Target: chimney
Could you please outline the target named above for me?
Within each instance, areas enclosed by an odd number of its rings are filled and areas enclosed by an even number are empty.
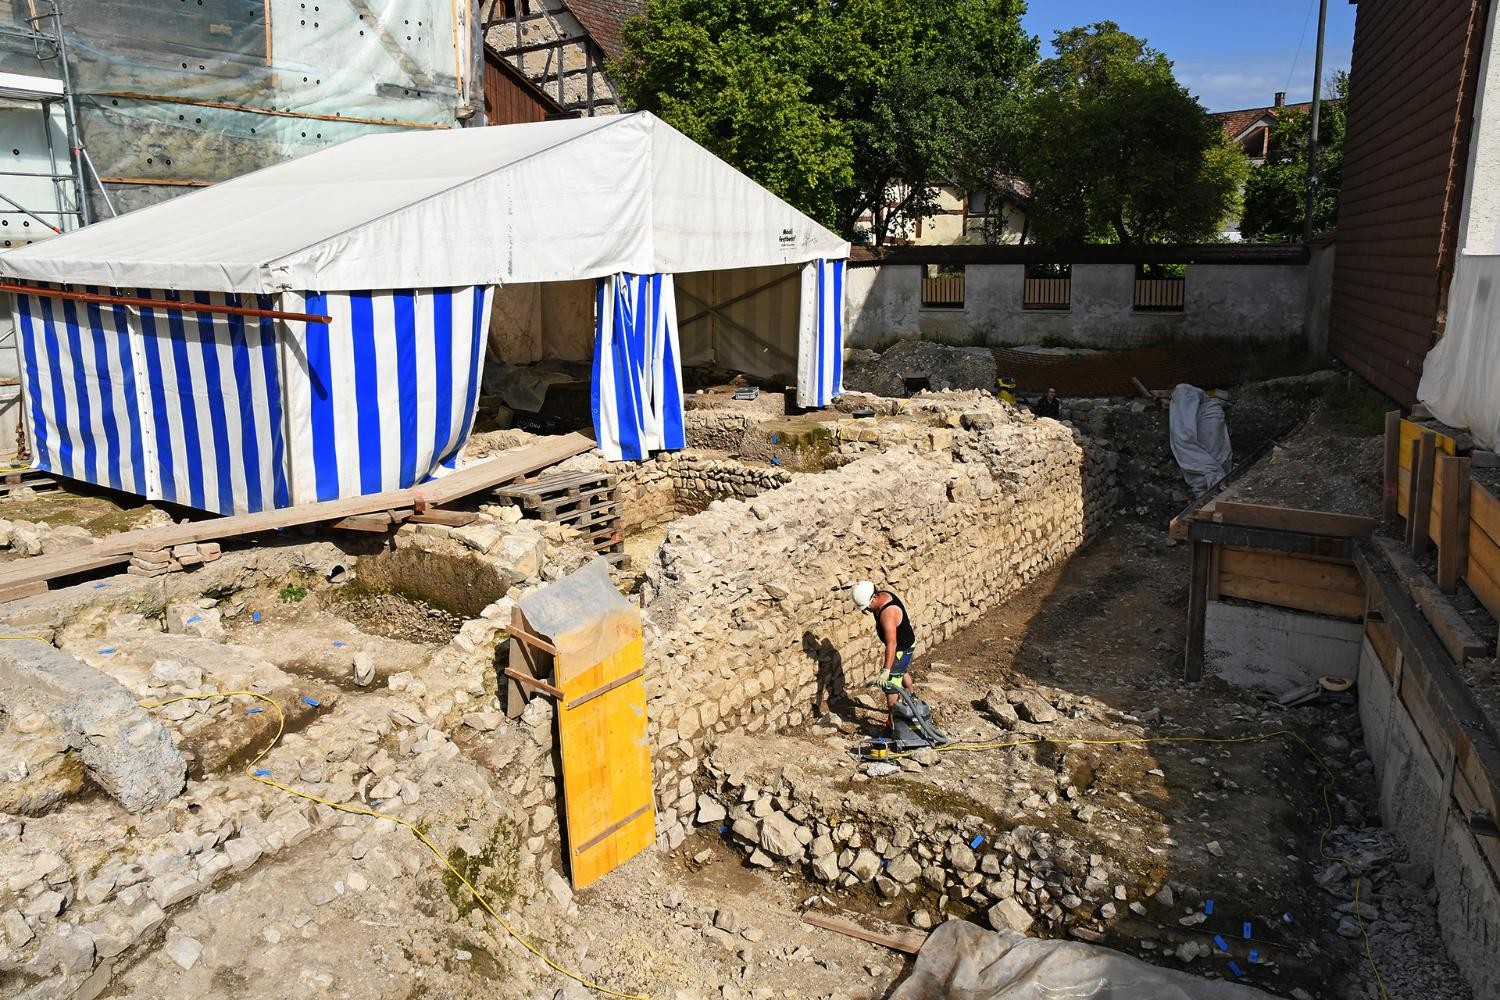
[[[1286,102],[1286,92],[1283,91],[1275,93],[1274,106],[1278,108],[1285,106]]]

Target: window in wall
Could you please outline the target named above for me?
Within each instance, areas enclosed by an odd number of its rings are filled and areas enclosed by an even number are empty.
[[[1071,299],[1071,264],[1042,263],[1026,265],[1023,298],[1023,308],[1029,310],[1046,310],[1065,311],[1070,309]]]
[[[922,287],[922,304],[924,308],[963,309],[965,304],[965,277],[963,265],[939,265],[929,264],[923,266]]]
[[[1181,264],[1137,264],[1133,310],[1144,312],[1183,312],[1185,303],[1185,280],[1186,266]]]

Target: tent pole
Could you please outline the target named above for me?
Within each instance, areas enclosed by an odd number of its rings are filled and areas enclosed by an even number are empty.
[[[130,306],[168,311],[178,311],[261,317],[325,324],[332,322],[330,316],[243,307],[96,294],[37,287],[13,283],[0,283],[0,291],[93,303]]]

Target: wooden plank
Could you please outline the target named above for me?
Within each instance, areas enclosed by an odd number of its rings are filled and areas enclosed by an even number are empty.
[[[1223,596],[1334,617],[1353,620],[1363,618],[1364,602],[1362,596],[1253,577],[1226,574],[1221,577],[1220,592]]]
[[[1454,661],[1461,664],[1470,657],[1484,654],[1487,647],[1449,600],[1441,594],[1434,583],[1425,575],[1410,555],[1391,539],[1379,537],[1376,542],[1388,559],[1395,573]]]
[[[434,524],[452,527],[461,527],[472,523],[479,518],[479,514],[475,512],[430,509],[420,513],[414,514],[407,519],[408,523],[427,524]]]
[[[1398,513],[1404,517],[1409,517],[1410,505],[1410,471],[1416,464],[1416,454],[1412,448],[1413,443],[1419,444],[1423,433],[1433,433],[1438,449],[1447,454],[1454,455],[1458,453],[1455,438],[1434,431],[1422,424],[1408,419],[1402,419],[1399,426]]]
[[[384,532],[392,530],[405,520],[410,512],[387,511],[375,513],[352,515],[330,523],[329,528],[367,532]]]
[[[643,676],[644,668],[622,676],[594,690],[582,695],[567,703],[569,710],[578,708],[590,701]]]
[[[517,641],[506,643],[509,652],[508,665],[502,672],[507,679],[505,705],[507,717],[514,719],[521,716],[535,689],[524,685],[524,680],[550,676],[553,672],[555,660],[551,654],[524,642]],[[512,619],[508,630],[510,634],[527,631],[529,625],[519,606],[512,609]]]
[[[511,638],[516,639],[556,657],[558,649],[551,643],[527,631],[523,628],[513,623],[507,631]]]
[[[1388,676],[1394,678],[1399,665],[1400,651],[1390,627],[1383,622],[1366,619],[1366,634]]]
[[[1440,545],[1443,525],[1445,491],[1448,487],[1447,478],[1447,471],[1443,460],[1453,458],[1442,452],[1437,452],[1434,457],[1432,479],[1430,508],[1427,526],[1427,536],[1432,545]]]
[[[1207,593],[1207,601],[1216,601],[1220,600],[1219,579],[1222,569],[1221,565],[1223,545],[1213,545],[1210,550],[1210,557],[1207,581],[1208,592]]]
[[[1354,540],[1231,525],[1215,524],[1209,521],[1196,520],[1186,523],[1183,537],[1195,541],[1202,541],[1245,548],[1290,552],[1310,558],[1347,562],[1352,558]]]
[[[595,662],[597,644],[589,644],[585,653],[563,652],[557,660],[556,681],[565,693],[558,706],[558,738],[562,767],[570,863],[569,872],[574,888],[583,889],[649,847],[655,841],[655,812],[646,700],[643,678],[644,649],[638,613],[613,613],[591,624],[616,645]],[[629,675],[637,676],[594,698],[585,697]]]
[[[1373,518],[1283,507],[1217,500],[1209,519],[1216,523],[1346,538],[1361,538],[1369,536],[1373,531],[1375,522]]]
[[[1500,542],[1500,499],[1479,482],[1471,480],[1470,499],[1471,508],[1470,513],[1471,520],[1493,540]]]
[[[1500,618],[1500,546],[1485,532],[1476,528],[1471,521],[1471,532],[1469,538],[1469,556],[1465,576],[1465,583],[1484,607],[1496,618]]]
[[[1399,479],[1400,465],[1401,415],[1399,410],[1392,410],[1385,414],[1385,440],[1382,505],[1382,518],[1388,524],[1393,524],[1399,512]]]
[[[1441,516],[1438,542],[1437,583],[1441,592],[1448,594],[1455,593],[1459,573],[1467,561],[1467,548],[1470,514],[1470,459],[1443,455],[1437,465],[1437,478],[1441,487]]]
[[[1221,574],[1262,579],[1271,582],[1283,583],[1355,596],[1364,596],[1363,584],[1352,564],[1342,565],[1338,563],[1305,559],[1295,555],[1224,547],[1220,560]]]
[[[1187,633],[1185,652],[1185,677],[1190,682],[1200,681],[1204,675],[1206,614],[1209,583],[1208,576],[1210,568],[1210,544],[1205,542],[1192,542]]]
[[[1410,451],[1410,463],[1402,489],[1405,500],[1403,514],[1406,518],[1404,539],[1409,546],[1414,536],[1413,526],[1416,522],[1413,513],[1416,508],[1417,483],[1419,479],[1415,471],[1419,466],[1421,447],[1420,439],[1413,439],[1409,446],[1402,446]]]
[[[1436,436],[1433,432],[1427,431],[1421,436],[1417,467],[1415,471],[1415,506],[1410,517],[1411,527],[1409,544],[1412,555],[1417,558],[1424,556],[1430,547],[1430,523],[1433,492],[1433,480],[1436,454],[1438,450]]]
[[[820,914],[813,910],[802,913],[802,920],[810,925],[911,955],[917,955],[928,936],[922,932],[893,929],[886,931],[871,931],[853,922]]]
[[[564,696],[564,692],[552,684],[516,669],[507,667],[504,671],[505,675],[527,689],[546,694],[560,701]]]
[[[436,507],[548,466],[593,448],[593,442],[579,433],[546,439],[534,445],[481,462],[431,483],[414,488],[229,517],[211,517],[181,525],[143,529],[108,536],[94,544],[56,556],[41,556],[23,560],[0,569],[0,600],[11,600],[28,586],[127,562],[134,551],[167,548],[180,544],[258,534],[297,525],[337,520],[355,515],[416,506],[420,501]]]

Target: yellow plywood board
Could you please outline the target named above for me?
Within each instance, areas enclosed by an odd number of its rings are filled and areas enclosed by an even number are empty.
[[[1398,453],[1398,511],[1402,517],[1407,516],[1407,496],[1410,479],[1411,453],[1412,442],[1420,439],[1423,433],[1431,429],[1423,425],[1404,418],[1400,424],[1400,443]],[[1456,455],[1456,440],[1450,436],[1435,432],[1437,450],[1452,455]]]
[[[571,878],[575,889],[588,886],[646,849],[655,840],[655,814],[643,671],[643,646],[638,619],[632,626],[634,634],[597,663],[584,662],[562,650],[555,673],[564,695],[560,700],[558,717]],[[625,623],[607,619],[608,624],[619,628]]]

